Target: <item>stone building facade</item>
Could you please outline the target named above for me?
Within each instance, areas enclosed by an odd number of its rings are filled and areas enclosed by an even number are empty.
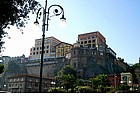
[[[126,67],[125,67],[124,63],[120,63],[116,58],[116,53],[106,44],[106,40],[101,33],[97,32],[90,32],[92,33],[87,33],[78,35],[78,42],[74,44],[74,46],[71,50],[71,60],[70,62],[73,67],[78,71],[80,77],[84,78],[88,78],[96,76],[100,74],[109,74],[120,73],[124,71]],[[123,66],[123,67],[121,66],[122,64]]]
[[[62,42],[58,44],[55,46],[55,58],[61,58],[62,57],[70,59],[70,55],[71,57],[70,53],[71,49],[72,49],[73,45],[68,43]]]
[[[45,49],[44,47],[44,59],[47,58],[55,58],[55,45],[60,44],[58,43],[62,42],[54,37],[47,37],[46,39],[45,37],[44,45]],[[30,60],[37,60],[41,58],[42,44],[42,39],[36,39],[35,42],[35,46],[30,49]]]
[[[124,72],[122,73],[121,74],[121,83],[123,84],[127,84],[128,86],[132,86],[133,82],[133,77],[131,73],[129,72]]]
[[[98,51],[97,48],[91,49],[87,47],[73,47],[71,51],[71,61],[70,61],[72,66],[77,70],[81,77],[86,78],[97,76],[99,74],[106,74],[115,73],[115,66],[114,64],[115,58],[113,55],[112,57],[110,53],[109,55],[107,50],[109,49],[109,48],[105,50],[102,52]],[[114,57],[114,59],[112,58]]]
[[[34,93],[39,91],[39,76],[31,75],[27,74],[23,74],[21,75],[17,75],[9,77],[8,78],[8,92],[15,93]],[[42,81],[42,92],[47,92],[51,86],[51,82],[54,80],[50,78],[43,78]]]
[[[93,48],[98,48],[102,49],[102,47],[106,47],[106,39],[105,38],[100,32],[96,31],[97,32],[93,32],[81,34],[78,35],[78,42],[80,45],[81,46],[87,46],[92,49]]]

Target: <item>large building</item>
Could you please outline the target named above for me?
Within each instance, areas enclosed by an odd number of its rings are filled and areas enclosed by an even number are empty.
[[[71,64],[78,72],[81,77],[86,78],[92,77],[96,76],[100,74],[109,74],[120,73],[126,70],[124,63],[121,63],[121,66],[119,61],[117,61],[116,57],[116,53],[106,44],[106,40],[104,36],[99,32],[97,31],[98,32],[93,32],[81,34],[78,35],[78,41],[72,46],[74,46],[71,50]]]
[[[128,86],[132,86],[133,82],[133,78],[131,73],[129,72],[124,72],[126,73],[121,73],[121,83],[123,84],[127,84]]]
[[[8,91],[12,93],[31,93],[35,92],[34,93],[39,91],[39,76],[32,75],[26,74],[20,74],[22,75],[17,75],[8,77]],[[51,82],[54,80],[50,78],[43,78],[42,81],[42,92],[47,92],[50,87],[51,87]]]
[[[62,42],[59,40],[53,37],[47,37],[46,39],[45,37],[44,46],[44,59],[59,58],[63,58],[61,57],[68,58],[70,59],[70,51],[73,46],[73,45],[68,43]],[[42,48],[42,39],[36,39],[35,42],[35,46],[30,49],[30,60],[40,60],[41,56]]]
[[[72,45],[68,43],[62,42],[58,44],[55,46],[55,57],[57,58],[61,58],[59,57],[63,58],[62,57],[70,59],[70,52],[73,46],[74,45]]]
[[[45,37],[44,46],[44,59],[47,58],[55,58],[55,46],[61,42],[61,41],[53,37],[47,37],[46,39]],[[30,60],[39,60],[41,58],[42,44],[42,39],[36,39],[35,42],[35,46],[30,49]]]
[[[104,47],[105,49],[106,45],[106,40],[104,36],[99,32],[97,31],[98,32],[93,32],[81,34],[78,35],[78,44],[79,42],[80,46],[84,46],[82,47],[87,46],[90,48],[94,48],[92,49],[97,48],[102,49]]]
[[[106,40],[104,36],[98,31],[94,32],[93,32],[81,34],[78,35],[78,42],[80,47],[88,47],[92,53],[92,55],[98,56],[95,58],[98,58],[97,63],[102,64],[100,65],[104,65],[106,60],[105,61],[105,57],[106,57],[114,63],[114,61],[116,58],[116,53],[109,47],[108,46],[106,43]]]

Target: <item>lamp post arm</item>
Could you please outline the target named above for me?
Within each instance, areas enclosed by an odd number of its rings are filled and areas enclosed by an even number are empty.
[[[60,14],[63,14],[62,18],[63,16],[64,18],[64,10],[60,5],[54,4],[55,5],[51,5],[48,9],[48,11],[45,10],[45,14],[47,14],[47,22],[46,24],[44,22],[44,25],[47,25],[46,27],[46,31],[48,31],[48,25],[49,26],[48,22],[50,17],[62,15]],[[50,9],[53,7],[58,7],[62,10],[61,11],[56,8],[57,9],[54,9],[53,13],[55,14],[50,16]],[[44,18],[45,19],[46,21],[46,18]]]
[[[56,8],[57,9],[54,9],[53,13],[55,14],[49,17],[56,16],[58,16],[62,14],[62,12],[64,16],[64,10],[60,5],[54,4],[55,5],[51,5],[48,9],[48,12],[47,12],[49,16],[49,12],[52,7],[58,7],[62,10],[61,11]]]

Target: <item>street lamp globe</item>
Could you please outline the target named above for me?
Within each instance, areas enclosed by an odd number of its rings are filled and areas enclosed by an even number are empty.
[[[60,27],[62,27],[62,28],[66,26],[67,22],[66,23],[66,18],[62,17],[61,16],[59,23]]]

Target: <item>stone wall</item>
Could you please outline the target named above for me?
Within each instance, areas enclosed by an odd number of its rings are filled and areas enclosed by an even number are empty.
[[[68,59],[60,58],[61,59],[56,59],[48,61],[45,61],[43,64],[43,77],[50,77],[52,78],[60,71],[63,66],[69,64],[69,60]],[[28,74],[39,75],[40,75],[40,63],[30,63],[26,65],[27,71]]]

